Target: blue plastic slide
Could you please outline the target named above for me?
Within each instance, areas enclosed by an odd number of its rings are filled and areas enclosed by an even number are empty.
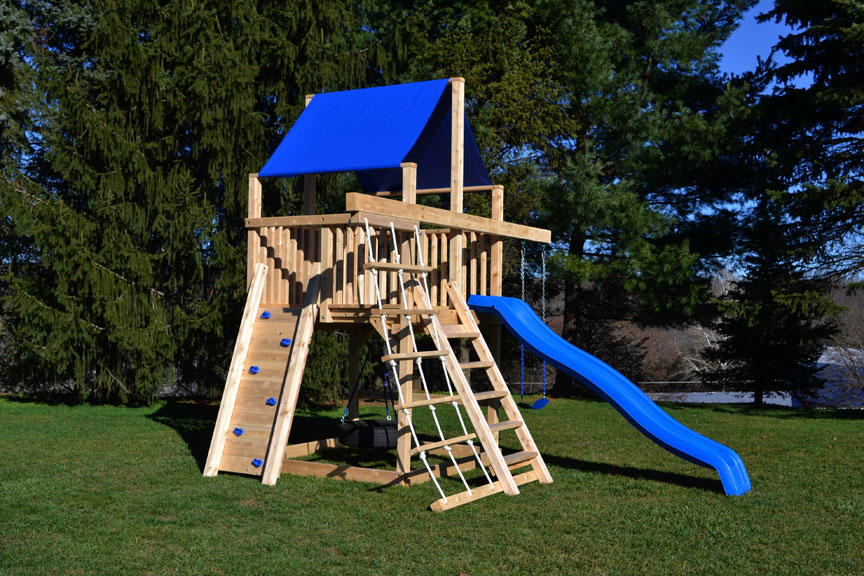
[[[667,414],[633,383],[605,363],[568,343],[548,328],[526,303],[516,298],[473,295],[468,300],[469,307],[478,312],[496,314],[518,340],[537,355],[574,377],[596,392],[619,411],[629,422],[661,447],[691,462],[717,470],[726,494],[732,496],[742,495],[750,490],[751,484],[742,460],[733,450],[686,427]]]

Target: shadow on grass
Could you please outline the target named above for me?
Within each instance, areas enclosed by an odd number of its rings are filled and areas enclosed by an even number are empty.
[[[147,417],[176,431],[185,443],[199,468],[203,472],[218,411],[218,405],[197,403],[186,401],[169,401]],[[573,458],[544,454],[544,459],[548,465],[591,473],[597,473],[660,482],[715,492],[723,492],[719,479],[708,479],[661,471],[587,461]],[[392,468],[395,457],[394,451],[341,448],[334,450],[325,450],[310,459],[319,461],[323,460],[341,465],[380,468]],[[339,418],[296,414],[292,428],[290,443],[300,443],[337,435]],[[376,486],[369,490],[379,490],[384,487]]]
[[[543,458],[548,465],[590,473],[596,473],[613,476],[620,476],[635,479],[641,479],[703,490],[713,492],[725,493],[719,479],[704,478],[669,472],[603,463],[587,461],[573,458],[544,454]]]
[[[203,472],[219,408],[218,404],[208,404],[173,400],[167,402],[155,412],[147,417],[152,420],[175,430],[186,444],[191,454],[195,459],[199,469]],[[339,418],[297,415],[293,419],[292,429],[289,443],[300,443],[337,435]]]

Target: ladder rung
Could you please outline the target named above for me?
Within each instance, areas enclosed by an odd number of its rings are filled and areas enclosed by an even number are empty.
[[[426,309],[420,308],[410,309],[388,308],[377,308],[369,311],[372,316],[393,315],[434,315],[438,313],[435,309]]]
[[[539,453],[534,451],[521,451],[508,455],[504,456],[504,460],[508,467],[516,466],[530,461],[539,456]]]
[[[464,370],[470,369],[483,368],[488,368],[494,366],[494,362],[490,361],[474,361],[472,362],[460,363],[460,368]]]
[[[376,262],[372,263],[365,263],[363,267],[366,270],[372,270],[374,269],[386,271],[397,271],[401,269],[406,272],[416,272],[420,273],[425,272],[432,272],[435,268],[428,266],[401,264],[393,262]]]
[[[396,404],[394,407],[395,410],[400,410],[404,408],[412,408],[448,403],[455,401],[457,402],[461,402],[461,395],[455,395],[451,396],[447,395],[442,395],[440,396],[433,396],[428,399],[413,400],[405,404]]]
[[[467,331],[463,332],[450,332],[445,335],[449,339],[460,339],[464,338],[466,339],[471,338],[469,339],[479,338],[482,334],[479,332],[474,332]]]
[[[395,353],[383,356],[382,358],[382,362],[388,362],[391,360],[399,361],[400,360],[414,360],[420,358],[435,358],[447,356],[449,352],[437,350],[435,351],[412,352],[404,353]]]
[[[489,427],[492,432],[499,432],[507,430],[519,428],[523,426],[523,422],[519,420],[508,420],[489,424]]]
[[[461,443],[476,438],[476,434],[470,433],[466,435],[455,437],[432,443],[425,443],[420,447],[411,448],[410,454],[413,456],[425,451],[426,452],[447,446]]]
[[[503,398],[509,395],[509,391],[494,390],[489,391],[479,392],[474,394],[477,401],[480,402],[493,400]]]

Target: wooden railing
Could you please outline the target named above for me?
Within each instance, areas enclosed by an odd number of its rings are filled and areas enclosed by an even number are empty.
[[[372,238],[367,237],[365,226],[359,223],[331,224],[305,223],[286,225],[290,218],[262,218],[249,228],[259,248],[253,252],[251,266],[263,262],[270,270],[262,297],[262,303],[289,306],[301,306],[310,278],[321,274],[321,302],[325,305],[371,305],[376,302],[371,271],[364,269],[371,246],[378,262],[395,262],[395,255],[390,230],[382,226],[371,226]],[[433,306],[447,306],[446,282],[456,279],[464,294],[501,294],[500,261],[496,261],[493,248],[500,238],[487,234],[457,230],[421,230],[420,241],[424,264],[434,269],[426,276]],[[403,264],[419,264],[414,230],[395,230]],[[379,288],[385,302],[397,303],[399,291],[397,272],[379,272]],[[455,252],[461,245],[461,255]]]
[[[492,186],[492,217],[488,218],[417,204],[412,185],[417,166],[405,164],[407,178],[404,189],[412,191],[402,202],[351,192],[345,197],[348,213],[267,218],[261,218],[261,183],[255,174],[249,176],[248,265],[250,273],[258,263],[265,263],[270,270],[262,298],[262,303],[295,307],[301,306],[311,278],[319,275],[321,318],[327,322],[329,306],[371,306],[376,302],[372,272],[364,268],[370,247],[379,262],[394,262],[392,224],[404,264],[419,264],[415,229],[425,227],[419,236],[423,263],[433,268],[427,277],[432,306],[448,306],[446,284],[454,280],[464,295],[501,295],[504,237],[543,242],[550,242],[550,231],[503,221],[503,187]],[[398,303],[399,288],[397,272],[378,273],[379,288],[384,302]],[[372,237],[368,238],[365,226],[368,221]]]

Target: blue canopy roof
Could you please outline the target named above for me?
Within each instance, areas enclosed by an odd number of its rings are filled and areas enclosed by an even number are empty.
[[[436,188],[450,186],[451,99],[448,79],[314,95],[315,96],[259,173],[259,177],[290,177],[306,174],[355,171],[364,190],[401,190],[401,162],[414,162],[418,163],[418,188]],[[492,183],[466,119],[465,126],[465,158],[464,185],[472,186]]]

